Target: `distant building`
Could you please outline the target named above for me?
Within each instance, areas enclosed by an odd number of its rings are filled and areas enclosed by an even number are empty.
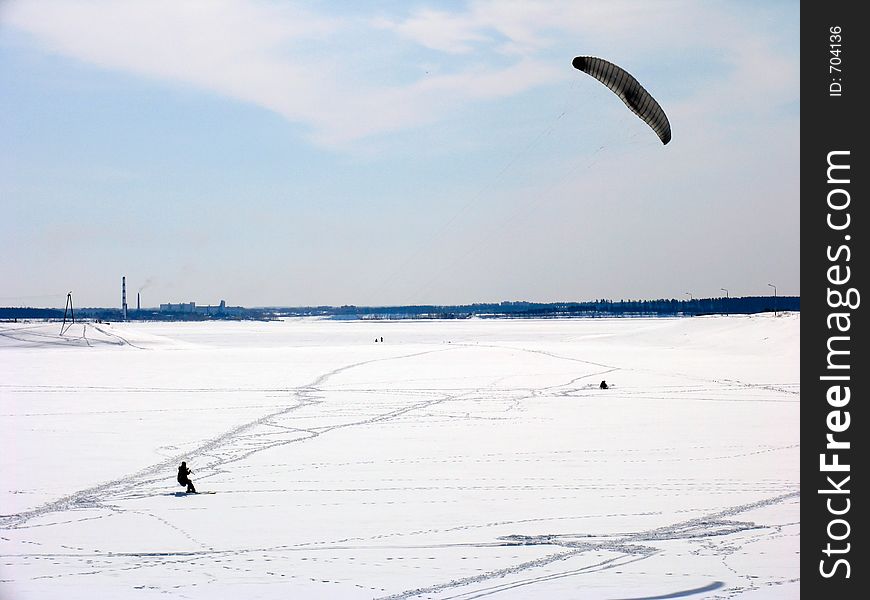
[[[221,300],[219,306],[197,306],[195,302],[182,303],[176,304],[170,303],[160,304],[160,312],[179,314],[223,314],[227,309],[225,300]]]
[[[196,313],[196,306],[194,302],[190,302],[186,303],[172,304],[173,303],[160,304],[160,312],[181,313]]]

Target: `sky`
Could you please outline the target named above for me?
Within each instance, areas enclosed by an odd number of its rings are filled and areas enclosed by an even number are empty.
[[[130,306],[139,292],[143,308],[169,302],[255,306],[450,304],[477,302],[713,297],[768,294],[799,295],[799,3],[787,2],[660,0],[295,2],[220,0],[196,1],[0,0],[0,306],[63,306],[69,290],[77,306],[120,306],[121,276],[126,276]],[[570,64],[575,55],[601,56],[626,68],[657,99],[669,117],[674,138],[667,146],[608,89]]]

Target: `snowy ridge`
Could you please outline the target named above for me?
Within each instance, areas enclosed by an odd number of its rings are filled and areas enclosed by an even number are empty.
[[[0,324],[0,350],[7,348],[78,348],[127,347],[143,349],[149,346],[178,345],[167,338],[134,331],[120,330],[107,323],[78,322],[64,326],[60,323],[35,322],[18,324]]]

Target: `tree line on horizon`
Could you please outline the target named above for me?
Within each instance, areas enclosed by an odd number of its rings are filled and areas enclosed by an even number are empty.
[[[350,319],[458,319],[475,317],[484,318],[535,318],[627,316],[692,316],[722,314],[751,314],[784,311],[800,311],[800,296],[747,296],[728,298],[629,300],[616,300],[602,299],[585,302],[560,302],[544,303],[520,301],[507,301],[496,303],[477,303],[461,305],[362,306],[348,305],[343,306],[238,308],[231,314],[185,314],[169,313],[151,309],[128,311],[128,320],[176,321],[181,320],[260,320],[284,317],[315,316]],[[21,307],[0,307],[0,320],[31,319],[63,319],[63,309]],[[117,321],[123,317],[120,308],[86,308],[75,309],[77,318]]]

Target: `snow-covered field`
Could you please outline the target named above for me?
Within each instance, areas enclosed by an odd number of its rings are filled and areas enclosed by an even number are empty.
[[[0,324],[0,599],[87,598],[531,598],[617,599],[692,598],[797,598],[799,594],[799,314],[665,319],[504,320],[356,322],[325,321],[77,324],[61,338],[58,323]],[[216,494],[185,495],[175,481],[177,465],[186,459],[198,489]],[[612,389],[597,389],[604,378]]]

